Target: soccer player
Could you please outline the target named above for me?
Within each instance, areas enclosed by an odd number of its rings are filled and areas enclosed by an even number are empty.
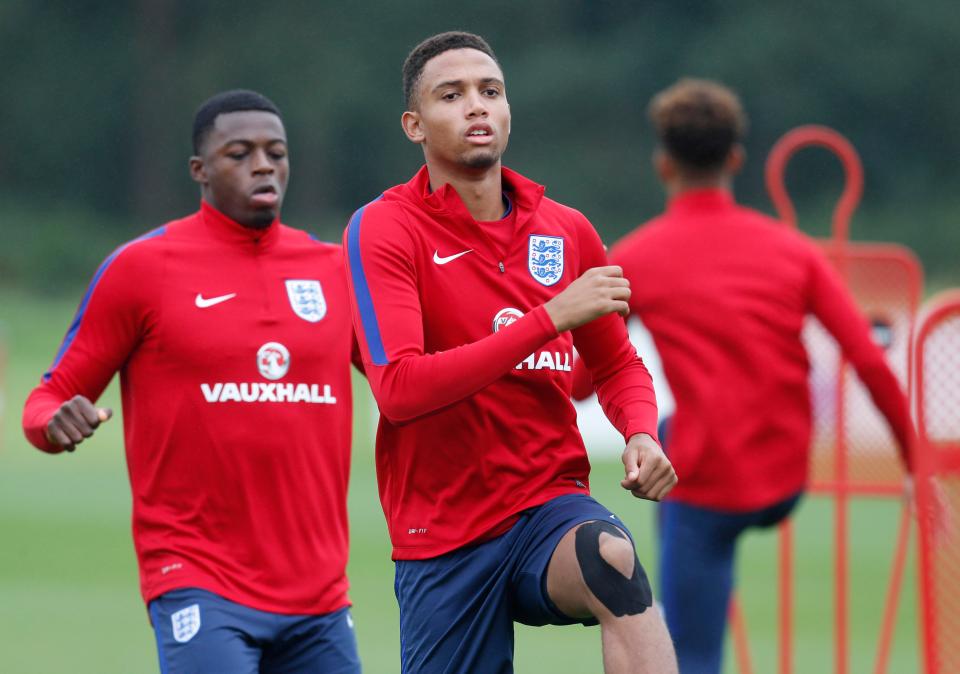
[[[233,90],[211,97],[195,114],[190,174],[201,187],[200,210],[119,247],[97,270],[51,368],[26,401],[22,423],[28,440],[46,453],[72,452],[112,415],[94,404],[116,371],[120,373],[126,452],[133,498],[133,532],[143,594],[156,635],[162,673],[228,673],[360,672],[345,576],[348,546],[346,502],[351,426],[350,361],[354,348],[340,246],[323,243],[278,221],[289,172],[286,135],[280,112],[270,100],[253,91]]]
[[[725,622],[732,585],[736,541],[747,528],[773,526],[793,510],[807,482],[811,421],[807,355],[800,336],[806,314],[813,314],[832,334],[889,423],[906,458],[912,430],[906,400],[879,347],[871,341],[869,325],[823,254],[808,237],[734,201],[731,185],[745,158],[741,140],[748,120],[735,93],[716,82],[687,79],[656,95],[648,111],[659,142],[653,162],[668,195],[667,211],[612,246],[609,257],[633,283],[629,306],[651,333],[677,404],[664,444],[681,480],[667,502],[660,505],[660,558],[661,598],[682,674],[720,673]],[[579,375],[575,393],[583,393]]]
[[[376,448],[380,494],[393,545],[400,619],[402,667],[404,674],[512,672],[513,620],[532,625],[600,623],[605,672],[675,672],[673,650],[628,532],[618,518],[589,496],[589,464],[569,398],[574,344],[590,368],[608,416],[625,438],[623,487],[638,497],[660,500],[677,480],[655,437],[656,406],[649,374],[630,345],[619,313],[626,312],[629,289],[618,268],[607,266],[600,238],[582,214],[544,197],[544,188],[500,164],[511,126],[503,73],[489,45],[477,35],[453,31],[430,37],[412,50],[402,67],[405,102],[402,125],[409,140],[422,147],[426,164],[408,183],[394,187],[353,215],[344,237],[354,315],[365,370],[381,412]]]

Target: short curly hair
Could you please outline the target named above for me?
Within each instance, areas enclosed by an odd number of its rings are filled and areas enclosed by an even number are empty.
[[[429,37],[416,46],[405,59],[402,69],[402,79],[404,102],[407,110],[412,110],[417,104],[417,89],[426,63],[435,57],[447,51],[459,49],[475,49],[489,56],[499,66],[499,61],[489,44],[480,35],[459,31],[449,31]]]
[[[717,82],[703,79],[685,78],[654,96],[648,108],[649,117],[662,147],[675,159],[684,166],[697,171],[710,171],[720,168],[734,145],[742,140],[746,132],[748,121],[739,98],[731,89]]]
[[[262,111],[274,114],[283,121],[279,108],[270,99],[255,91],[243,89],[236,89],[221,92],[207,99],[198,109],[194,118],[192,138],[194,154],[200,154],[203,145],[207,137],[213,129],[217,117],[222,114],[245,111]]]

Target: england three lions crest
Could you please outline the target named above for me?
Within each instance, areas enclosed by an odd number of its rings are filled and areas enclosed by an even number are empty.
[[[564,237],[557,237],[537,235],[531,235],[529,239],[529,247],[528,268],[533,278],[540,283],[546,286],[551,286],[557,283],[563,275],[564,265]]]
[[[198,633],[201,626],[201,621],[200,608],[198,604],[194,604],[183,609],[177,611],[171,615],[171,621],[174,639],[179,643],[185,643],[189,641]]]
[[[292,308],[299,317],[310,322],[317,322],[324,318],[328,309],[319,280],[285,280],[288,295]]]

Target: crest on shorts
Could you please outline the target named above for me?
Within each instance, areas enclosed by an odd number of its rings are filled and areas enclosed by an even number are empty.
[[[171,620],[174,639],[179,643],[184,643],[190,641],[198,632],[201,626],[200,609],[198,604],[194,604],[171,614]]]
[[[301,318],[310,322],[318,322],[326,316],[327,306],[320,282],[316,280],[293,279],[285,281],[288,296],[294,312]]]
[[[529,239],[529,247],[528,268],[533,278],[540,283],[546,286],[551,286],[557,283],[563,275],[564,261],[563,251],[564,247],[563,237],[557,237],[537,235],[531,235]]]

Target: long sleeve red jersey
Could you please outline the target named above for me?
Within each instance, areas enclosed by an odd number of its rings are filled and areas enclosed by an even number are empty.
[[[397,559],[425,559],[507,530],[519,512],[562,494],[588,491],[589,464],[569,397],[574,344],[591,371],[607,415],[626,438],[641,431],[655,436],[656,406],[650,376],[630,344],[622,320],[616,315],[603,317],[572,332],[559,335],[542,305],[589,268],[606,264],[601,240],[584,216],[543,196],[544,188],[505,168],[501,176],[513,215],[500,223],[476,223],[450,184],[431,192],[426,166],[409,183],[392,188],[353,215],[344,237],[355,326],[367,376],[381,412],[377,441],[377,465],[380,494]],[[513,226],[507,236],[487,230],[492,226]]]
[[[348,605],[345,569],[348,547],[346,501],[351,425],[350,359],[353,341],[340,246],[321,243],[276,221],[264,230],[245,228],[203,202],[200,212],[168,224],[115,250],[97,271],[51,368],[27,400],[22,421],[27,438],[41,450],[58,451],[45,438],[45,427],[60,404],[79,393],[95,401],[118,370],[120,374],[126,454],[133,499],[133,534],[145,602],[174,588],[200,587],[252,608],[289,614],[325,613]]]
[[[736,205],[730,193],[722,190],[688,191],[671,200],[665,213],[621,240],[610,251],[611,263],[621,265],[632,284],[631,308],[652,334],[677,404],[667,451],[680,481],[668,498],[736,512],[769,505],[799,491],[807,481],[811,420],[807,355],[800,336],[806,314],[813,314],[831,333],[884,414],[903,450],[908,447],[911,429],[906,399],[847,289],[811,239],[755,211]]]

